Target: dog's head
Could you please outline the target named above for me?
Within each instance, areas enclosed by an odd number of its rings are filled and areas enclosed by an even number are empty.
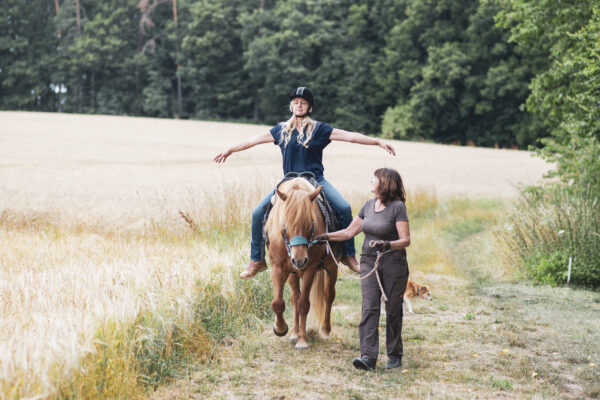
[[[429,291],[429,289],[427,285],[423,285],[418,288],[418,297],[422,298],[429,301],[433,300],[433,299]]]

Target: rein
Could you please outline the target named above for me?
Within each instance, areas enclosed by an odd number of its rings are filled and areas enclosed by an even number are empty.
[[[381,252],[377,250],[377,257],[373,269],[369,272],[363,277],[356,277],[346,272],[340,265],[336,259],[330,245],[329,241],[325,241],[327,246],[328,251],[331,255],[334,261],[338,267],[338,270],[340,270],[349,278],[355,280],[362,280],[367,278],[374,273],[375,273],[380,290],[382,294],[382,299],[384,303],[388,301],[388,299],[385,293],[378,273],[376,273],[380,263],[380,261],[383,255],[392,251],[393,250],[388,250]]]

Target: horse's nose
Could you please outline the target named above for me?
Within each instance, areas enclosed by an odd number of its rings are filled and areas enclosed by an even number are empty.
[[[303,269],[306,265],[308,261],[308,257],[305,257],[302,261],[296,260],[294,257],[292,260],[293,265],[298,269]]]

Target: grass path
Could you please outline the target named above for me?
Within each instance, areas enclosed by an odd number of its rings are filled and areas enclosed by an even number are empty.
[[[309,336],[309,350],[298,352],[284,339],[272,335],[270,322],[264,322],[264,329],[233,339],[221,350],[219,359],[208,364],[191,366],[184,376],[167,387],[160,388],[150,396],[155,399],[202,398],[221,399],[448,399],[457,398],[568,399],[597,398],[600,394],[600,293],[564,288],[537,287],[498,279],[498,249],[490,245],[497,233],[492,223],[479,224],[467,219],[466,226],[447,225],[440,236],[457,274],[424,273],[418,270],[418,265],[411,266],[411,278],[429,285],[434,297],[433,302],[413,301],[414,315],[405,315],[403,331],[404,347],[403,368],[391,371],[385,371],[385,316],[381,318],[380,355],[377,373],[356,371],[350,362],[358,354],[358,324],[360,317],[360,284],[343,277],[338,281],[333,316],[333,331],[330,341],[323,340],[315,332]]]

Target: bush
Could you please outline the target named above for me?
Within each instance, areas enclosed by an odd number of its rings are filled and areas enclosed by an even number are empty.
[[[600,210],[597,197],[592,196],[589,191],[579,195],[573,195],[569,188],[561,186],[544,188],[531,188],[522,194],[509,220],[504,236],[504,240],[508,247],[508,255],[512,262],[520,266],[523,273],[526,277],[540,283],[554,285],[562,285],[567,283],[569,257],[572,258],[571,285],[600,289]]]

